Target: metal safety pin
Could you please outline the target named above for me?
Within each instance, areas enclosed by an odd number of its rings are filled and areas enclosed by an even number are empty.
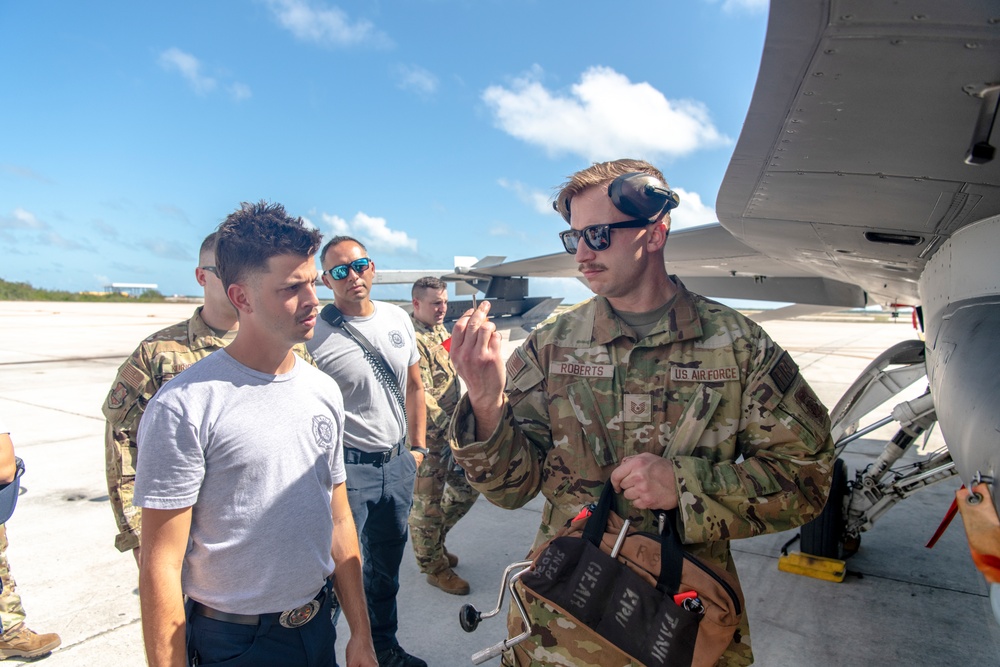
[[[622,527],[616,539],[614,546],[610,555],[613,558],[617,558],[619,552],[626,537],[627,532],[630,526],[630,519],[625,519]]]

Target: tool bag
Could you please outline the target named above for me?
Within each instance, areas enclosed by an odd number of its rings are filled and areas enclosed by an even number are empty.
[[[661,515],[660,535],[629,530],[628,523],[611,510],[615,490],[608,481],[597,504],[588,507],[554,538],[533,553],[534,566],[516,584],[531,621],[532,636],[512,649],[516,665],[531,665],[537,636],[545,637],[544,644],[576,664],[623,667],[709,667],[716,664],[736,634],[745,605],[737,579],[721,567],[700,560],[683,550],[675,524],[676,510]],[[519,619],[512,617],[509,622],[510,636],[524,632]]]

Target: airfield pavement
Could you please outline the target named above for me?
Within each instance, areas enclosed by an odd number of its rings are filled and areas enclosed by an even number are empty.
[[[131,666],[144,664],[134,560],[113,548],[115,529],[108,504],[103,461],[104,420],[100,408],[120,363],[146,335],[191,315],[192,304],[108,304],[0,302],[0,410],[10,427],[17,452],[26,463],[22,497],[8,525],[10,565],[28,614],[28,626],[39,632],[59,632],[64,644],[40,662],[48,667]],[[992,616],[987,586],[972,564],[958,518],[933,550],[923,548],[944,515],[960,482],[954,478],[918,493],[887,513],[863,539],[860,552],[848,561],[849,577],[840,585],[781,572],[776,568],[781,546],[795,534],[790,532],[734,542],[733,547],[745,590],[757,664],[768,667],[883,665],[1000,664],[1000,628]],[[468,601],[484,612],[495,607],[502,568],[524,556],[538,524],[541,504],[538,498],[517,511],[500,510],[481,499],[449,537],[449,548],[462,559],[456,570],[472,584],[471,596],[450,596],[424,582],[409,551],[404,555],[399,596],[401,645],[433,667],[469,666],[471,655],[506,636],[502,618],[486,619],[473,635],[461,631],[457,620],[459,607]],[[779,321],[766,323],[767,332],[791,352],[822,400],[832,406],[871,358],[895,342],[916,336],[907,319],[889,323],[846,321]],[[849,446],[847,458],[854,469],[874,459],[882,449],[876,438],[892,436],[889,426]],[[347,624],[340,622],[338,646],[342,652]],[[936,431],[928,443],[931,448],[942,444]]]

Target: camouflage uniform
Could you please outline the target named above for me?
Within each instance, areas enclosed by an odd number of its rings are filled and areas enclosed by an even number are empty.
[[[454,453],[473,485],[498,506],[516,509],[541,492],[546,499],[534,547],[549,539],[585,505],[596,500],[605,481],[624,456],[648,452],[671,459],[676,477],[682,538],[691,553],[718,563],[736,575],[728,540],[791,529],[815,517],[822,510],[829,489],[833,450],[828,413],[803,379],[791,358],[756,324],[731,309],[687,291],[674,276],[679,292],[667,311],[646,337],[636,342],[633,329],[616,317],[605,297],[594,298],[541,325],[508,360],[505,404],[498,429],[484,442],[475,442],[475,425],[467,397],[461,401],[453,419]],[[597,658],[565,646],[546,646],[543,637],[533,636],[530,664],[596,665]],[[745,614],[740,643],[733,641],[719,665],[745,665],[753,663]],[[649,530],[655,527],[654,513],[636,509],[619,496],[617,511]]]
[[[411,316],[420,357],[421,378],[424,386],[427,417],[426,442],[429,453],[418,469],[409,521],[414,553],[420,570],[425,573],[435,574],[449,567],[444,545],[445,538],[449,530],[470,510],[479,494],[468,483],[462,470],[454,468],[448,438],[451,415],[461,395],[461,387],[448,352],[442,344],[450,335],[442,325],[431,327]]]
[[[139,421],[148,402],[163,384],[199,360],[229,344],[235,337],[235,330],[220,338],[201,318],[202,307],[198,307],[190,319],[162,329],[145,339],[127,360],[122,364],[102,409],[107,421],[105,442],[106,470],[110,501],[119,531],[114,544],[121,552],[129,551],[139,546],[141,509],[132,505]],[[294,352],[312,364],[312,359],[303,345],[297,345]]]
[[[20,597],[16,591],[16,585],[11,575],[6,553],[8,546],[5,525],[0,523],[0,585],[3,589],[0,593],[0,635],[7,635],[21,626],[25,619],[25,611],[22,605]]]

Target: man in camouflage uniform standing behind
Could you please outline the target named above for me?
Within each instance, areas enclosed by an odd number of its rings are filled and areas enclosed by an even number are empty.
[[[459,558],[446,550],[444,542],[448,531],[470,510],[479,494],[467,482],[463,471],[455,467],[448,440],[451,415],[461,395],[461,389],[457,374],[444,343],[450,336],[442,323],[447,312],[448,302],[446,284],[438,278],[424,277],[415,282],[412,288],[412,318],[420,360],[420,373],[425,388],[426,420],[426,446],[429,451],[422,465],[418,467],[409,522],[413,549],[420,571],[425,573],[428,583],[448,593],[465,596],[470,590],[469,583],[454,572]]]
[[[829,417],[791,359],[759,326],[732,309],[687,291],[678,279],[666,273],[664,250],[670,223],[669,210],[679,202],[657,169],[644,161],[619,160],[592,166],[573,175],[558,194],[555,206],[571,227],[560,235],[596,297],[540,325],[504,365],[495,325],[487,320],[488,301],[459,319],[452,332],[451,356],[468,389],[453,417],[454,454],[475,487],[497,505],[516,509],[541,492],[546,499],[534,547],[549,539],[584,506],[595,501],[608,478],[618,491],[615,509],[639,530],[656,530],[656,510],[678,509],[678,531],[689,552],[735,571],[728,540],[790,529],[819,515],[828,495],[833,454]],[[537,633],[504,655],[504,665],[570,664],[585,667],[601,663],[584,642],[560,646]],[[742,627],[718,664],[728,667],[753,663],[745,613]]]
[[[191,318],[161,330],[145,339],[121,367],[102,408],[107,421],[105,443],[106,467],[110,502],[119,531],[114,543],[120,552],[131,550],[138,563],[141,509],[132,504],[139,422],[148,402],[163,384],[200,359],[225,346],[234,339],[238,325],[236,311],[229,301],[215,267],[216,232],[204,239],[199,252],[199,264],[195,271],[196,280],[204,289],[205,304],[197,308]]]
[[[204,305],[197,308],[191,318],[161,330],[146,338],[120,368],[102,409],[107,420],[105,444],[106,468],[110,502],[119,531],[114,543],[120,552],[132,551],[138,564],[141,509],[132,504],[139,421],[148,402],[163,384],[199,360],[229,344],[235,337],[238,326],[236,311],[230,302],[215,267],[216,232],[212,232],[204,239],[199,251],[199,264],[195,271],[196,280],[204,289]],[[294,348],[297,354],[311,363],[311,358],[301,343]]]
[[[60,636],[54,633],[38,634],[25,625],[26,614],[11,571],[7,556],[8,542],[5,523],[0,523],[0,661],[12,658],[37,658],[50,652],[62,644]],[[0,486],[10,485],[15,479],[17,474],[17,466],[13,443],[7,426],[0,414]],[[8,489],[9,494],[17,489]],[[0,520],[7,521],[3,516]]]

